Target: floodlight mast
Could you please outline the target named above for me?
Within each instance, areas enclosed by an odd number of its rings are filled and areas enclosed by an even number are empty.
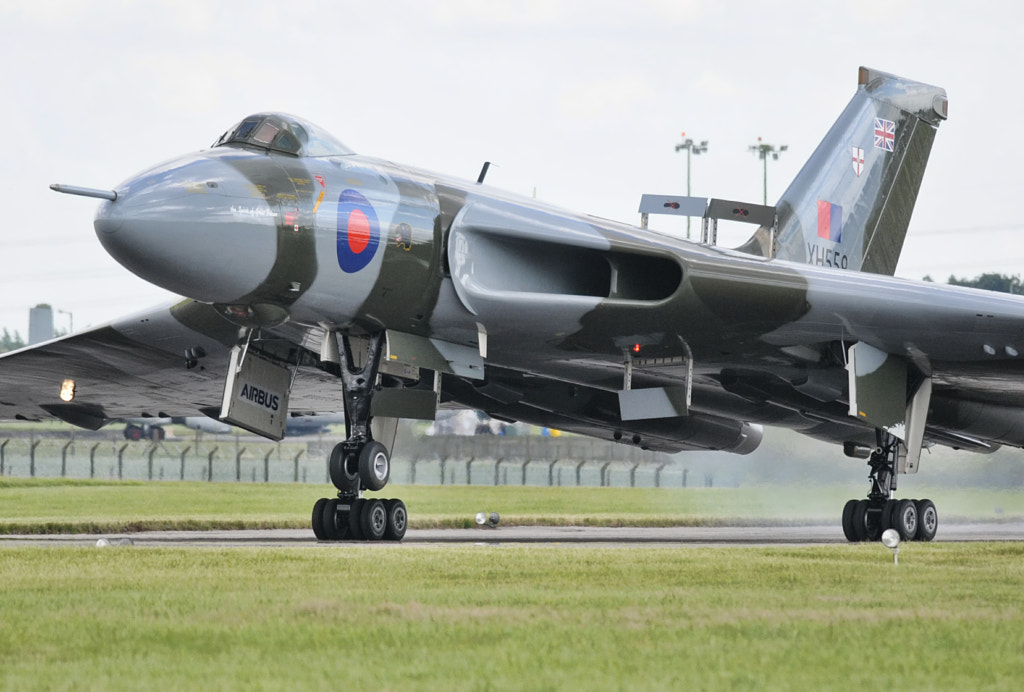
[[[780,154],[788,149],[788,145],[782,145],[778,147],[764,142],[761,137],[758,137],[758,143],[754,145],[749,145],[747,149],[751,152],[756,153],[763,162],[763,204],[767,206],[767,161],[769,156],[774,160],[778,160]]]
[[[73,320],[73,315],[71,311],[61,310],[63,309],[57,309],[58,313],[67,315],[69,319],[69,329],[68,333],[70,334],[74,333]]]
[[[691,196],[691,154],[696,155],[708,152],[708,140],[703,140],[698,144],[692,139],[686,137],[686,133],[682,132],[683,141],[675,146],[675,151],[678,152],[685,149],[687,153],[687,197]],[[691,218],[687,215],[687,239],[690,239],[690,230]]]

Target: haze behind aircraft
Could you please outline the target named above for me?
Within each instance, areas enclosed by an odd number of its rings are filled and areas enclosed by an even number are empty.
[[[946,116],[947,97],[943,90],[861,67],[856,95],[774,208],[717,200],[665,199],[712,224],[720,217],[761,223],[741,252],[687,241],[635,227],[570,212],[484,186],[358,155],[313,124],[276,112],[249,116],[223,134],[212,148],[165,162],[108,191],[54,185],[60,191],[101,198],[94,229],[107,251],[133,273],[188,297],[180,302],[0,358],[0,416],[36,420],[51,416],[94,429],[117,417],[209,415],[279,440],[287,414],[337,410],[343,401],[348,435],[327,460],[337,496],[316,501],[310,522],[318,539],[403,537],[407,520],[404,504],[361,497],[387,485],[397,418],[433,419],[440,404],[478,409],[499,420],[522,421],[661,451],[712,450],[745,454],[759,446],[762,424],[785,427],[842,446],[847,455],[867,458],[872,486],[867,498],[846,503],[841,522],[849,540],[875,539],[890,526],[908,538],[932,539],[939,519],[933,502],[894,499],[899,474],[917,472],[922,447],[939,444],[975,452],[1024,444],[1024,302],[1014,297],[892,278],[937,127]]]
[[[124,439],[136,441],[144,439],[159,441],[165,438],[165,425],[182,425],[192,430],[215,435],[230,434],[235,430],[232,426],[207,416],[190,416],[170,418],[134,418],[125,420]],[[286,419],[284,437],[290,438],[327,432],[329,425],[344,423],[344,413],[329,413],[316,415],[291,416]]]

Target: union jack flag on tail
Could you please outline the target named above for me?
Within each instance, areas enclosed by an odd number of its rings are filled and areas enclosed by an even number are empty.
[[[887,151],[894,151],[895,127],[895,122],[880,118],[874,118],[874,147]]]

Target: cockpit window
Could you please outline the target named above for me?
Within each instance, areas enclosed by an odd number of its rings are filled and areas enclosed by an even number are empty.
[[[327,132],[312,124],[290,115],[279,113],[263,113],[247,117],[222,135],[212,146],[246,146],[303,157],[316,157],[350,155],[355,153]]]
[[[269,122],[263,122],[252,136],[251,138],[254,143],[265,145],[270,145],[276,135],[280,132],[280,128]]]
[[[261,122],[257,119],[245,119],[236,129],[234,135],[235,137],[243,139],[249,136],[254,128]]]

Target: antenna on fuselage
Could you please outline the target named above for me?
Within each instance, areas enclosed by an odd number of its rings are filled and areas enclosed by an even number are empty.
[[[484,180],[491,165],[491,161],[485,161],[482,167],[477,180],[477,184],[483,184]]]

